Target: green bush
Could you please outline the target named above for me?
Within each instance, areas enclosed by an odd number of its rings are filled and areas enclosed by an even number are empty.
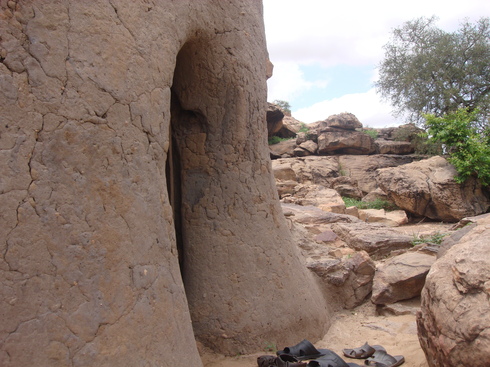
[[[302,132],[307,133],[309,132],[309,130],[308,126],[304,123],[303,124],[302,122],[301,127],[298,132]]]
[[[425,236],[414,235],[414,237],[411,243],[414,246],[427,243],[439,245],[441,244],[444,238],[444,237],[448,235],[447,233],[443,233],[437,232],[436,234]]]
[[[273,136],[268,139],[268,143],[269,145],[273,145],[283,141],[290,140],[293,138],[282,138],[277,136]]]
[[[479,133],[475,124],[479,111],[477,110],[469,111],[463,108],[453,112],[448,113],[441,117],[437,117],[431,114],[425,114],[427,131],[431,140],[437,142],[444,144],[445,151],[449,156],[448,161],[454,165],[457,171],[456,182],[461,183],[465,182],[471,175],[477,177],[483,185],[490,186],[490,152],[489,137],[482,133]]]
[[[373,139],[376,139],[378,137],[378,133],[375,129],[371,129],[369,128],[367,129],[363,129],[363,133],[364,133],[368,135]]]
[[[342,197],[346,207],[354,206],[360,209],[384,209],[388,211],[396,210],[399,208],[392,203],[388,201],[380,199],[379,198],[374,201],[370,202],[364,202],[360,200],[352,198],[346,197]]]

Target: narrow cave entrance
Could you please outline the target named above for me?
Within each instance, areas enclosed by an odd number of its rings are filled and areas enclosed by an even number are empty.
[[[199,164],[207,153],[200,149],[196,150],[195,145],[203,136],[207,136],[208,125],[207,120],[198,105],[201,100],[198,86],[204,84],[196,62],[202,54],[202,44],[198,42],[188,42],[181,49],[177,56],[173,82],[171,89],[171,104],[170,108],[171,116],[169,136],[170,143],[166,165],[166,172],[168,193],[173,214],[180,269],[186,292],[188,291],[188,283],[197,281],[186,270],[189,262],[189,258],[193,257],[193,250],[195,244],[190,243],[191,239],[196,236],[189,235],[189,231],[194,230],[189,218],[189,214],[198,203],[204,187],[208,184],[208,176],[202,173],[206,168]]]
[[[166,164],[166,180],[169,199],[173,214],[174,225],[180,270],[183,277],[183,260],[184,256],[183,251],[182,221],[181,204],[182,206],[181,187],[181,170],[180,153],[178,147],[178,142],[174,134],[174,125],[178,124],[179,116],[181,112],[181,108],[174,91],[172,89],[171,94],[171,122],[169,128],[169,146]]]

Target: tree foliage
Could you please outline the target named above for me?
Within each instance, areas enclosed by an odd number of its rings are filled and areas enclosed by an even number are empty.
[[[487,124],[490,108],[490,18],[482,18],[474,24],[464,21],[456,32],[447,32],[435,27],[436,17],[410,20],[393,31],[392,38],[385,46],[385,57],[379,66],[379,79],[376,83],[377,91],[394,106],[397,114],[407,114],[413,121],[422,122],[424,113],[431,113],[439,117],[462,108],[472,111],[479,110],[477,121],[481,124]]]
[[[277,105],[285,112],[289,114],[291,114],[291,107],[289,103],[289,102],[282,100],[274,100],[273,103]]]
[[[432,140],[444,144],[446,150],[449,155],[448,161],[454,165],[459,175],[455,178],[457,182],[461,183],[471,176],[475,176],[485,185],[490,185],[490,138],[486,135],[479,132],[474,124],[479,113],[478,109],[471,110],[462,108],[454,112],[450,112],[442,117],[438,117],[433,114],[425,114],[427,131]]]

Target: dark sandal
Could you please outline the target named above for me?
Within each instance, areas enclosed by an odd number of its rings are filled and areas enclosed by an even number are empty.
[[[361,367],[360,365],[353,363],[346,363],[339,355],[332,351],[327,349],[320,349],[319,351],[325,355],[312,361],[307,364],[307,367]]]
[[[400,356],[393,356],[386,353],[386,351],[379,350],[375,352],[372,356],[365,360],[365,365],[369,366],[382,367],[394,367],[399,366],[404,363],[405,360],[403,356],[399,355]]]
[[[378,350],[386,351],[384,347],[383,347],[379,345],[370,346],[367,342],[362,346],[357,348],[347,349],[343,349],[343,352],[344,356],[351,358],[359,359],[363,359],[367,358],[371,356]]]
[[[282,355],[293,356],[299,360],[314,359],[324,355],[316,349],[311,342],[305,339],[296,345],[291,347],[287,347],[280,351],[277,351],[277,355],[281,356]]]
[[[265,355],[257,357],[257,363],[259,367],[306,367],[307,364],[304,362],[299,362],[295,357],[286,355],[281,355],[277,357],[270,355]]]
[[[263,355],[258,357],[257,356],[257,361],[258,367],[266,367],[275,366],[275,362],[277,357],[270,355]]]

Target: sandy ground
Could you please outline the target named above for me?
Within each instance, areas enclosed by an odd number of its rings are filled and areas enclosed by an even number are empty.
[[[389,316],[377,316],[374,304],[368,301],[354,310],[345,310],[337,313],[331,327],[322,340],[313,342],[317,348],[328,348],[342,356],[342,349],[358,347],[367,342],[372,345],[378,344],[384,346],[389,354],[396,355],[403,355],[405,359],[404,367],[427,367],[428,365],[418,340],[415,317],[414,315]],[[265,354],[272,354],[260,351],[254,354],[231,357],[225,357],[208,353],[203,353],[202,358],[205,367],[257,367],[256,357]],[[353,362],[363,366],[363,360],[357,360],[343,357],[346,362]],[[407,305],[417,306],[419,301],[414,299],[403,303]],[[302,336],[298,334],[298,342],[302,340]],[[278,345],[280,349],[286,346]]]

